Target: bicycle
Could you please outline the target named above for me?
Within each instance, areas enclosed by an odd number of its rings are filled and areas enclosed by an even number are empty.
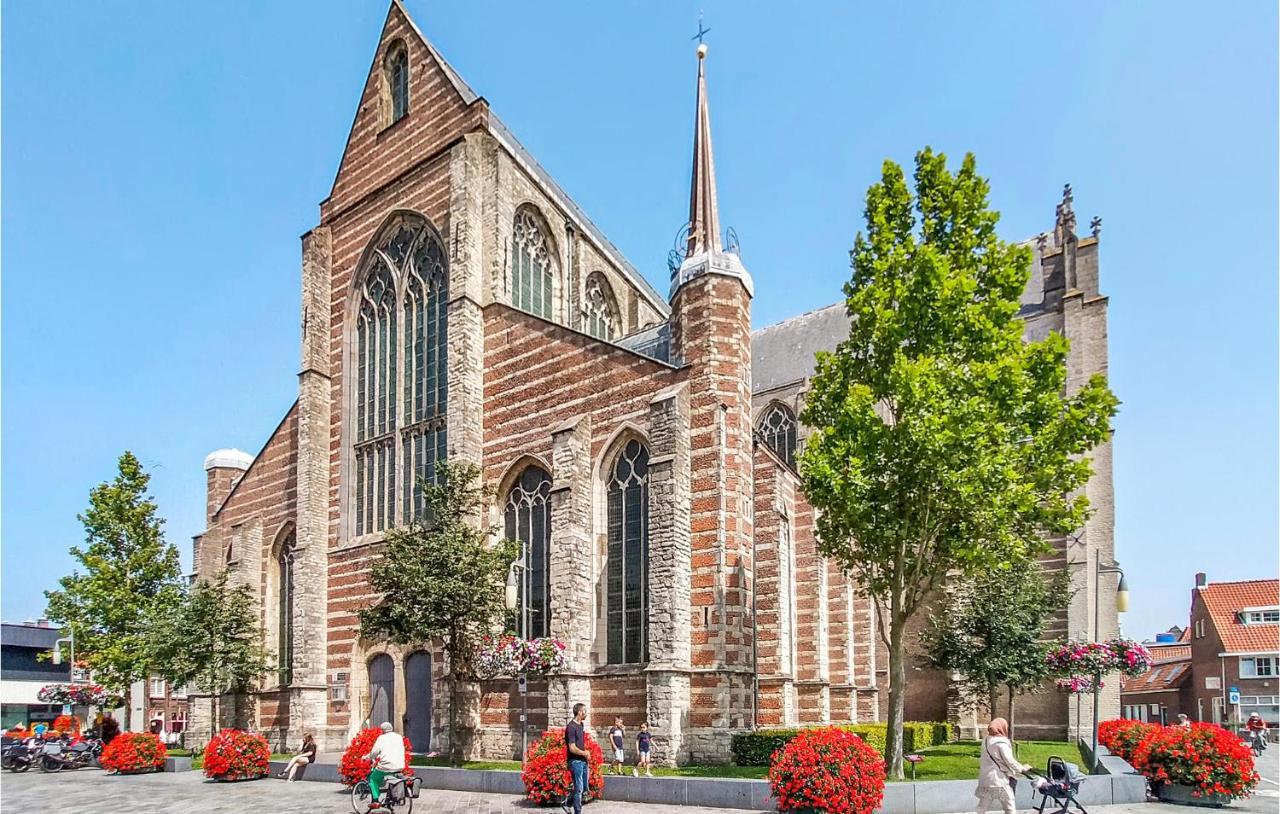
[[[382,791],[381,807],[377,809],[372,808],[372,793],[368,779],[359,781],[351,789],[351,806],[354,814],[368,814],[372,811],[396,812],[396,814],[411,814],[414,800],[419,794],[422,780],[416,777],[407,777],[399,773],[395,773],[386,777]]]

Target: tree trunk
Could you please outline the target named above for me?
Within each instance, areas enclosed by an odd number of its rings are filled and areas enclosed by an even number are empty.
[[[1011,685],[1007,685],[1008,709],[1009,737],[1011,741],[1015,740],[1015,688]]]
[[[889,642],[889,698],[886,740],[886,767],[891,778],[903,779],[903,730],[905,695],[905,619],[901,612],[899,598],[895,596],[892,600]]]
[[[993,683],[989,687],[988,694],[989,721],[993,720],[999,716],[998,710],[999,694],[999,684]]]
[[[451,657],[449,675],[450,685],[449,736],[449,744],[450,762],[452,766],[457,767],[461,766],[461,745],[459,741],[457,724],[459,697],[457,676],[455,668],[456,664]]]
[[[131,731],[132,703],[132,683],[126,683],[124,695],[124,731],[127,732]]]

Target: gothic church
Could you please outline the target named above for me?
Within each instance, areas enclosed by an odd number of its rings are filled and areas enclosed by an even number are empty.
[[[754,727],[884,719],[887,665],[872,606],[845,574],[816,554],[813,513],[796,478],[795,454],[807,431],[796,422],[816,350],[833,348],[849,328],[842,303],[752,331],[753,280],[734,248],[723,241],[717,209],[704,47],[697,54],[696,122],[686,245],[664,295],[649,284],[422,35],[399,0],[392,1],[332,189],[302,244],[302,351],[298,398],[256,456],[222,449],[207,457],[207,530],[194,539],[196,574],[207,577],[226,569],[257,592],[264,639],[281,666],[238,705],[254,726],[282,746],[314,732],[323,752],[341,749],[361,724],[391,721],[423,752],[445,748],[449,701],[440,652],[429,642],[405,648],[359,637],[357,612],[374,600],[367,578],[384,532],[422,508],[415,482],[442,459],[475,461],[496,493],[492,523],[522,543],[519,624],[525,636],[554,636],[568,644],[565,672],[528,686],[529,733],[562,723],[573,701],[587,702],[593,728],[650,721],[658,762],[714,762],[728,759],[730,735]],[[1078,237],[1068,196],[1053,230],[1034,239],[1035,260],[1022,311],[1031,337],[1056,329],[1071,340],[1069,388],[1107,367],[1107,299],[1098,293],[1097,235]],[[1078,590],[1058,620],[1060,634],[1114,636],[1117,615],[1104,590],[1098,618],[1092,618],[1094,561],[1113,558],[1110,444],[1098,448],[1088,493],[1097,512],[1077,535],[1057,542],[1055,566],[1071,568]],[[522,749],[521,704],[514,681],[489,681],[474,686],[462,714],[472,755],[512,759]],[[946,677],[921,666],[909,671],[908,719],[976,722],[960,710]],[[1075,701],[1050,693],[1019,704],[1019,721],[1027,735],[1060,737],[1075,729]],[[233,705],[194,695],[191,729],[202,740]],[[1118,698],[1102,698],[1114,715]]]

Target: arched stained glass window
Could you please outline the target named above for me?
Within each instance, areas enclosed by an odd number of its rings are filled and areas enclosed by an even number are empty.
[[[538,466],[528,466],[508,493],[505,506],[505,537],[520,542],[520,579],[518,584],[517,619],[517,634],[525,639],[549,636],[550,567],[549,562],[551,530],[549,503],[551,480],[548,474]]]
[[[609,663],[642,663],[648,661],[648,544],[649,540],[648,495],[648,449],[636,439],[627,442],[612,468],[607,489],[607,654]]]
[[[610,285],[600,273],[593,273],[588,277],[584,301],[586,333],[601,339],[612,340],[621,333],[618,307]]]
[[[380,532],[425,510],[417,478],[434,479],[435,462],[446,457],[447,346],[447,270],[442,243],[422,218],[404,215],[383,232],[360,273],[352,358],[354,370],[353,496],[356,536]]]
[[[551,249],[545,230],[532,207],[525,206],[517,211],[513,228],[512,277],[511,281],[512,303],[515,307],[549,320],[553,313],[553,278]]]
[[[278,651],[277,655],[280,672],[280,684],[285,685],[292,684],[292,667],[294,651],[294,633],[293,618],[295,586],[296,537],[292,532],[281,546],[277,559],[279,593],[278,602]]]
[[[794,470],[796,464],[795,458],[796,444],[796,421],[794,413],[782,403],[774,402],[767,407],[758,425],[760,434],[766,444]]]
[[[398,121],[408,113],[409,71],[407,52],[402,44],[397,44],[392,50],[387,60],[386,69],[386,78],[391,104],[391,113],[390,124]]]

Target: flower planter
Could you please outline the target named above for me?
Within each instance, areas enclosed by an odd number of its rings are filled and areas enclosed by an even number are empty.
[[[1158,799],[1164,802],[1170,802],[1199,807],[1222,807],[1230,804],[1233,798],[1229,795],[1213,792],[1196,794],[1196,787],[1177,783],[1163,782],[1158,789]]]

